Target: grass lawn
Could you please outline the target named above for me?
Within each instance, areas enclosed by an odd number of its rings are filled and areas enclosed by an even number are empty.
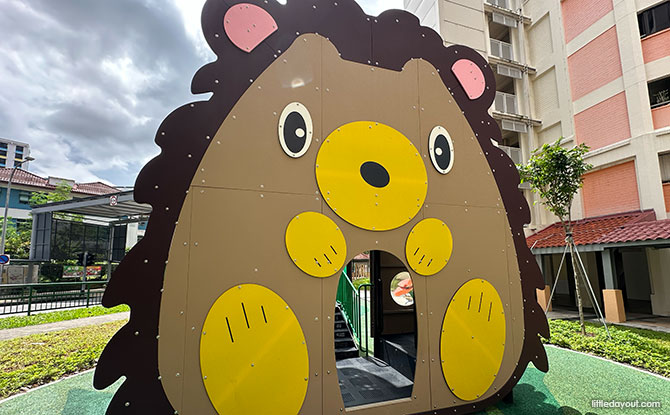
[[[578,321],[550,320],[551,337],[549,341],[543,338],[544,342],[566,348],[599,356],[615,361],[632,365],[666,377],[670,377],[670,333],[665,333],[613,325],[608,325],[612,340],[608,339],[606,331],[602,325],[586,323],[587,337],[581,336]]]
[[[113,308],[105,308],[101,306],[58,311],[46,313],[41,313],[29,316],[16,316],[0,318],[0,329],[9,329],[42,324],[76,319],[111,314],[129,311],[129,307],[125,305],[121,305]]]
[[[91,326],[17,338],[0,342],[0,398],[4,398],[22,391],[23,389],[51,382],[69,374],[80,372],[94,367],[103,349],[114,333],[124,325],[127,321],[120,321],[96,326]]]

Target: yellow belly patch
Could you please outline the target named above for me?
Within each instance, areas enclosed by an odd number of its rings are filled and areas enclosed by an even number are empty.
[[[425,276],[433,275],[441,271],[446,265],[451,257],[453,246],[453,241],[451,232],[446,224],[438,219],[430,218],[420,222],[413,228],[408,237],[406,244],[406,256],[408,263],[413,270],[419,274]]]
[[[313,212],[304,212],[292,219],[286,230],[285,241],[288,253],[295,265],[310,276],[323,278],[332,276],[343,267],[346,257],[346,242],[344,236],[338,226],[329,218],[319,213]]]
[[[246,284],[229,289],[214,303],[206,318],[200,344],[200,362],[204,385],[212,404],[219,414],[257,415],[262,414],[298,414],[306,396],[309,374],[309,362],[305,337],[296,316],[282,298],[272,291],[260,285]]]
[[[506,330],[504,309],[497,291],[490,283],[482,279],[476,279],[468,282],[461,287],[450,302],[443,322],[440,346],[443,373],[448,386],[457,397],[463,400],[470,401],[478,399],[491,387],[500,369],[503,357]]]

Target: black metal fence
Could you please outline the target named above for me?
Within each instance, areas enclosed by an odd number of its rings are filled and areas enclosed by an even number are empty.
[[[27,313],[28,316],[36,312],[72,308],[87,307],[101,304],[107,282],[69,282],[67,283],[30,284],[0,285],[0,315],[19,314]]]

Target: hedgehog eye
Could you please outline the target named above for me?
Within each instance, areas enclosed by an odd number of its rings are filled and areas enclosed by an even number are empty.
[[[429,142],[429,149],[431,160],[436,170],[442,174],[446,174],[450,172],[453,167],[454,159],[454,151],[453,142],[447,130],[444,127],[438,126],[431,131]]]
[[[279,139],[282,148],[287,155],[293,158],[298,158],[304,155],[308,150],[312,141],[313,131],[313,123],[309,112],[305,106],[298,102],[294,102],[287,105],[280,116],[278,129]]]

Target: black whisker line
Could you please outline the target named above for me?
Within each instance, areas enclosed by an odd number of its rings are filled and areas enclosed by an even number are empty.
[[[337,252],[333,246],[332,245],[330,246],[335,255],[338,255]]]
[[[420,248],[418,246],[417,248],[413,255],[414,255],[415,257],[418,252]]]
[[[267,323],[267,320],[266,315],[264,309],[264,308],[262,305],[261,308],[263,316],[265,323]]]
[[[230,336],[231,340],[231,342],[235,343],[234,342],[234,339],[232,333],[231,327],[230,326],[228,317],[226,317],[226,320]]]
[[[481,306],[483,298],[483,291],[480,295],[480,299],[478,312],[482,311],[481,310]]]
[[[492,308],[492,301],[490,304],[488,316],[488,321],[490,321],[491,314]]]
[[[332,263],[326,254],[324,254],[324,256],[327,260],[329,264],[333,264]]]
[[[245,308],[244,303],[241,303],[243,311],[244,314],[247,327],[250,328],[250,327],[247,315]]]
[[[470,309],[471,301],[471,296],[469,297],[468,306],[468,311]]]
[[[315,261],[318,266],[321,267],[321,265],[317,259],[315,257],[314,259]]]

